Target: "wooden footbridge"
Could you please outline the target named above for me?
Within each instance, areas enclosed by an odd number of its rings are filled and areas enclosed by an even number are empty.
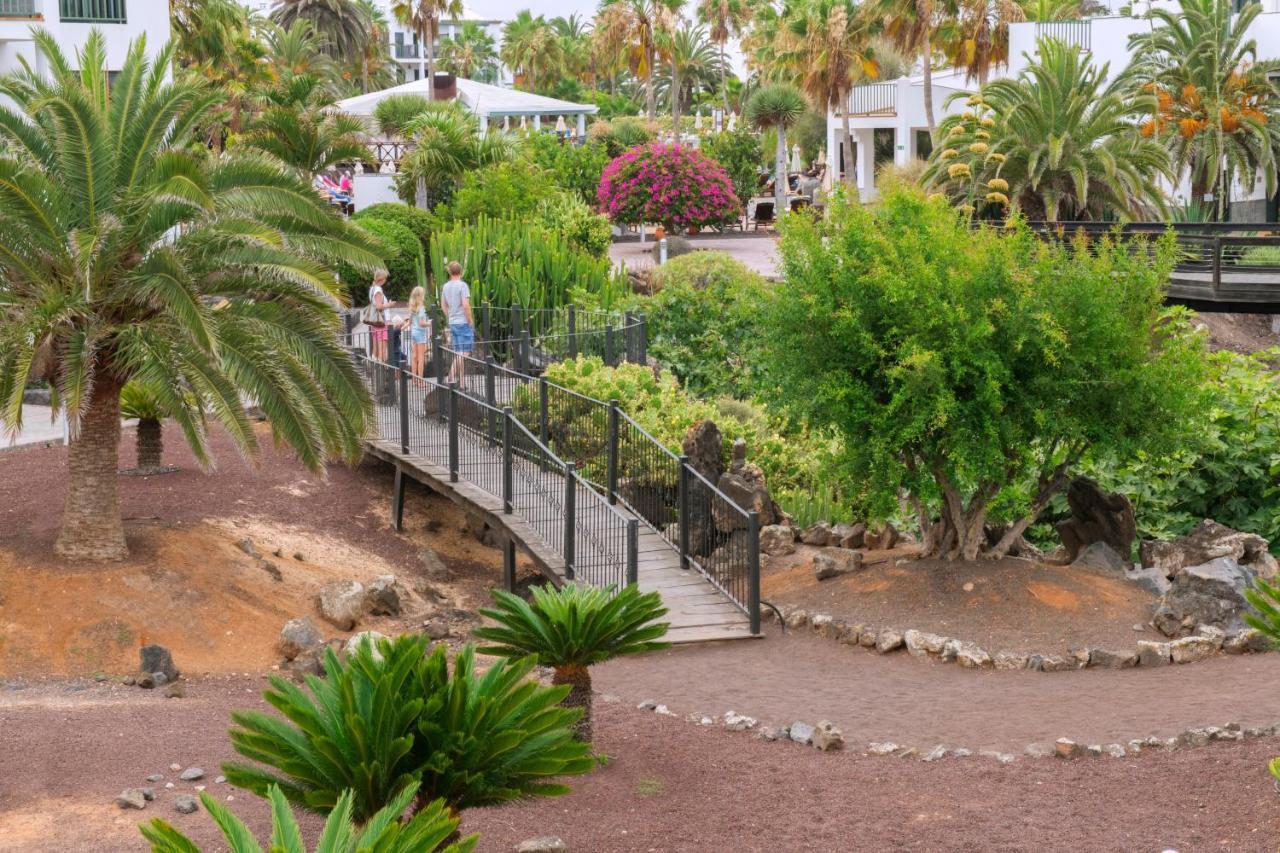
[[[1086,222],[1033,222],[1029,225],[1043,236],[1070,237],[1082,234],[1091,241],[1115,233],[1124,241],[1151,241],[1171,230],[1177,245],[1177,255],[1166,292],[1166,302],[1185,305],[1201,312],[1222,312],[1280,314],[1280,223],[1130,223],[1119,227],[1114,223]]]
[[[514,589],[516,549],[524,551],[543,575],[557,585],[569,580],[603,586],[632,584],[661,595],[668,612],[670,642],[687,643],[752,637],[760,634],[758,518],[734,504],[682,458],[672,454],[636,425],[616,403],[599,402],[510,367],[452,352],[437,340],[432,343],[431,375],[422,377],[370,358],[357,335],[352,350],[375,403],[376,432],[366,440],[366,451],[394,466],[393,520],[401,528],[406,477],[454,500],[500,533],[504,541],[505,584]],[[461,381],[448,381],[454,365],[461,362],[466,371]],[[513,345],[517,364],[530,352]]]

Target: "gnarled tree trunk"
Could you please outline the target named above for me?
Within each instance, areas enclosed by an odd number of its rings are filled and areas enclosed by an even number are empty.
[[[137,468],[144,471],[161,469],[162,465],[163,439],[161,421],[150,418],[144,418],[139,420],[136,433],[136,444]]]
[[[582,709],[582,715],[574,726],[575,739],[585,743],[591,743],[593,739],[592,696],[591,678],[587,667],[578,665],[571,666],[557,667],[554,672],[552,683],[556,685],[570,685],[572,689],[561,703],[566,707]]]
[[[68,483],[62,528],[54,549],[58,554],[71,559],[100,560],[123,560],[128,554],[119,510],[117,485],[118,451],[120,435],[120,382],[100,372],[92,391],[88,407],[81,420],[79,432],[70,440],[68,451]]]

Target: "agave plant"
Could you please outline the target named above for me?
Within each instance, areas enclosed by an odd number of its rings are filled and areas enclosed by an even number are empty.
[[[362,827],[357,827],[352,814],[353,793],[349,790],[343,793],[327,819],[315,847],[316,853],[354,853],[377,850],[381,853],[471,853],[479,837],[475,835],[441,847],[456,832],[459,820],[449,814],[442,800],[436,800],[405,823],[399,820],[417,790],[417,784],[410,784],[390,803],[371,817]],[[271,786],[267,794],[272,810],[272,835],[269,853],[307,853],[301,830],[279,786]],[[264,853],[247,826],[233,813],[207,793],[201,793],[201,801],[222,834],[231,853]],[[151,845],[152,853],[200,853],[199,847],[169,823],[157,818],[138,828]]]
[[[573,740],[571,728],[579,713],[559,706],[569,687],[544,687],[528,677],[536,662],[532,657],[505,661],[477,674],[471,646],[455,656],[451,673],[445,646],[439,645],[428,655],[425,637],[408,635],[363,645],[343,662],[330,650],[325,659],[326,678],[306,677],[306,691],[276,676],[264,696],[285,718],[254,711],[234,712],[230,740],[239,754],[260,764],[228,763],[222,769],[231,783],[265,796],[274,784],[289,801],[321,814],[338,808],[344,791],[352,790],[351,816],[361,823],[401,796],[406,788],[418,783],[417,812],[439,797],[455,813],[470,807],[493,805],[529,795],[561,795],[569,790],[563,783],[548,781],[553,777],[585,773],[594,765],[585,746]]]
[[[589,743],[593,737],[591,679],[588,667],[618,657],[665,649],[671,644],[661,640],[670,624],[657,621],[667,613],[657,592],[641,593],[637,586],[600,588],[570,583],[559,589],[534,587],[532,604],[501,589],[492,592],[496,607],[480,609],[480,613],[498,624],[475,629],[475,637],[491,644],[480,649],[483,653],[518,659],[533,654],[541,664],[554,668],[553,684],[571,686],[564,704],[584,711],[575,729],[578,739]]]

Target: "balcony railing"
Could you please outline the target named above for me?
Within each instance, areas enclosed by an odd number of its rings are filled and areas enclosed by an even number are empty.
[[[0,0],[0,19],[34,19],[40,17],[39,0]]]
[[[849,96],[848,116],[893,116],[897,113],[896,96],[898,87],[896,83],[888,82],[861,85],[854,87]]]
[[[1069,20],[1063,21],[1036,22],[1036,36],[1037,40],[1043,37],[1051,38],[1069,46],[1075,46],[1086,51],[1091,50],[1091,22],[1087,20]]]
[[[422,53],[420,45],[414,44],[393,44],[394,56],[398,59],[420,59]]]
[[[126,0],[59,0],[60,17],[63,22],[82,23],[126,23]]]

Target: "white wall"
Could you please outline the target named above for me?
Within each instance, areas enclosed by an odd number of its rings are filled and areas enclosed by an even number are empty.
[[[39,0],[43,21],[28,21],[6,20],[0,23],[0,74],[18,69],[17,56],[22,55],[33,61],[36,55],[31,37],[32,27],[43,27],[49,31],[66,54],[73,58],[78,48],[82,48],[92,30],[97,27],[105,35],[109,70],[119,70],[126,56],[130,42],[144,33],[147,38],[147,53],[153,57],[167,43],[170,33],[168,0],[125,0],[125,23],[63,23],[60,18],[58,0]]]
[[[399,203],[400,201],[394,186],[394,176],[374,173],[361,173],[353,176],[353,203],[357,212],[375,204],[386,202]]]

